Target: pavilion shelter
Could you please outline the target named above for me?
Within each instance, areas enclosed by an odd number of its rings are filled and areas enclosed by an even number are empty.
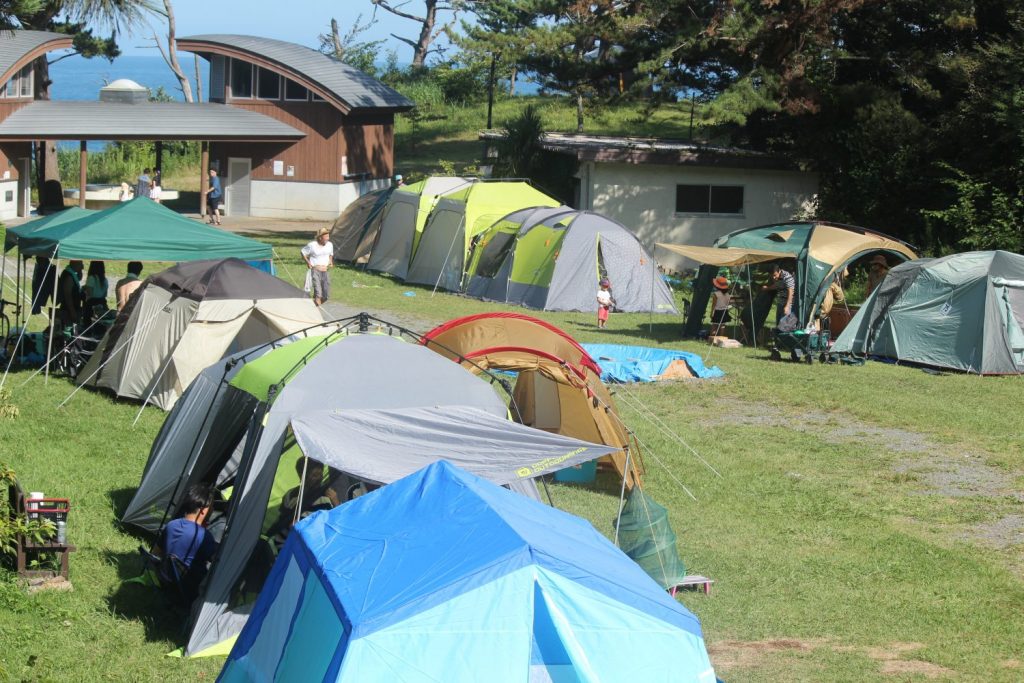
[[[429,285],[450,291],[461,292],[472,241],[504,216],[514,211],[530,207],[557,207],[560,203],[524,181],[497,180],[478,182],[446,195],[438,200],[423,230],[423,234],[415,250],[404,281],[409,283]]]
[[[449,193],[462,189],[475,182],[472,178],[441,176],[432,176],[421,181],[398,188],[390,197],[382,217],[367,265],[368,270],[387,273],[401,279],[405,278],[412,258],[419,243],[423,230],[432,211],[439,198]]]
[[[749,265],[756,262],[777,261],[795,276],[794,313],[801,329],[813,322],[833,280],[855,261],[873,253],[881,254],[900,262],[916,259],[917,253],[906,243],[870,229],[822,221],[804,221],[767,225],[735,231],[717,240],[712,249],[725,249],[724,261],[739,265]],[[712,281],[718,273],[722,261],[711,257],[708,247],[698,249],[688,245],[662,245],[666,248],[704,263],[698,271],[691,304],[684,327],[684,336],[696,336],[702,325],[712,288]]]

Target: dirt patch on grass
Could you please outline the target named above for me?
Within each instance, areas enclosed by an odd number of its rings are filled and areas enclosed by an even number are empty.
[[[821,640],[770,639],[758,641],[719,641],[708,647],[708,652],[714,666],[721,669],[744,668],[753,668],[761,665],[765,658],[780,652],[809,651],[825,643]]]
[[[1011,498],[1024,503],[1024,494],[1014,489],[1015,473],[1008,473],[980,462],[970,455],[953,456],[937,453],[928,458],[904,459],[894,465],[896,473],[913,475],[923,486],[923,493],[955,498],[964,497]]]
[[[994,521],[980,524],[975,526],[969,531],[961,535],[962,539],[970,541],[978,541],[990,547],[1001,550],[1015,546],[1024,545],[1024,515],[1012,514],[1000,518]]]
[[[322,306],[330,318],[335,319],[345,318],[357,315],[364,312],[388,322],[421,334],[425,333],[437,326],[437,322],[422,317],[382,310],[363,309],[336,302],[329,301]]]
[[[895,676],[916,675],[920,675],[930,678],[943,678],[952,676],[955,672],[942,666],[927,662],[918,660],[890,660],[883,663],[881,670],[883,674]]]

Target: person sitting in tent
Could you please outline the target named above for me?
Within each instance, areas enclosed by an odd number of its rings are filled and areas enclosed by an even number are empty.
[[[120,311],[124,308],[132,294],[141,286],[142,282],[140,276],[143,269],[143,264],[138,261],[133,261],[128,263],[126,276],[117,282],[115,286],[115,290],[117,305],[117,310]]]
[[[296,462],[296,471],[300,480],[299,485],[286,492],[282,499],[278,519],[268,533],[277,549],[281,548],[293,525],[314,511],[331,509],[339,505],[339,498],[333,487],[333,477],[330,470],[321,463],[301,456]],[[328,476],[325,480],[325,471]]]
[[[105,274],[105,265],[103,261],[94,260],[90,262],[83,295],[85,302],[84,311],[86,324],[103,315],[108,308],[107,299],[109,284]]]
[[[47,302],[53,295],[53,275],[51,262],[49,258],[45,257],[36,257],[32,278],[32,302],[31,313],[34,315],[41,313]]]
[[[71,260],[58,279],[57,303],[58,307],[57,313],[59,322],[62,327],[78,324],[81,320],[83,299],[82,294],[81,278],[84,268],[84,263],[80,260]]]
[[[178,585],[185,599],[190,602],[195,598],[199,586],[207,572],[209,563],[217,547],[217,542],[205,527],[214,504],[216,494],[212,487],[202,484],[189,487],[181,508],[183,515],[169,522],[161,534],[156,554],[165,559],[161,564],[159,578],[163,586]]]
[[[869,262],[869,270],[866,291],[866,295],[870,295],[874,290],[885,278],[889,271],[889,265],[887,260],[883,254],[876,254]]]
[[[838,304],[845,306],[846,302],[845,295],[842,284],[843,278],[847,273],[845,269],[842,274],[836,274],[825,293],[822,303],[819,309],[816,325],[817,329],[821,330],[822,322],[830,318],[834,306]]]
[[[730,287],[729,281],[726,277],[718,276],[712,282],[714,289],[712,293],[713,299],[712,322],[715,326],[715,331],[717,335],[718,329],[730,321],[730,315],[729,311],[731,304],[731,297],[728,291]]]

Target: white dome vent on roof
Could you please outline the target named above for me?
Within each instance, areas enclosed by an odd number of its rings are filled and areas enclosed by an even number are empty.
[[[114,102],[131,103],[146,102],[149,98],[149,89],[129,79],[117,79],[104,86],[100,91],[100,100],[106,102]]]

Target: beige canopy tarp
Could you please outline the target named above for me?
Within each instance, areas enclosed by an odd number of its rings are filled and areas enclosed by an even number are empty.
[[[752,249],[722,248],[656,243],[657,246],[700,263],[722,267],[732,267],[748,265],[770,261],[788,256],[777,252]]]

